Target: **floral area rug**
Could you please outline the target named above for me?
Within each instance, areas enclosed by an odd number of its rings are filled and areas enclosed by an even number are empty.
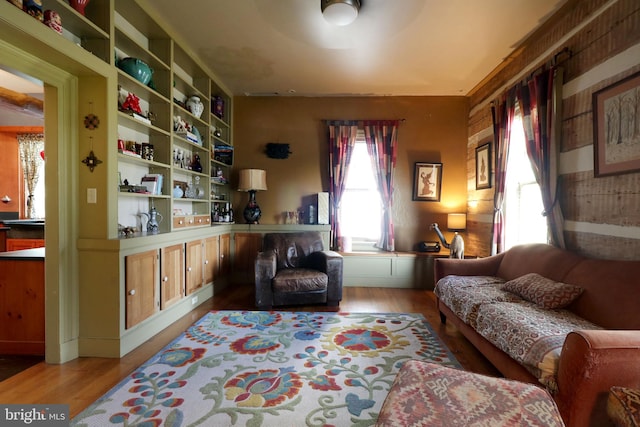
[[[399,369],[405,361],[412,359],[425,360],[452,367],[461,367],[454,357],[433,331],[421,314],[396,314],[230,311],[211,311],[105,395],[72,420],[72,426],[216,426],[278,427],[297,426],[374,426],[383,402]]]

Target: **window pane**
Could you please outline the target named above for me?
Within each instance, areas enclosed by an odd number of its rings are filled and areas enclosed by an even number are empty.
[[[364,141],[357,141],[352,156],[344,192],[341,203],[341,227],[343,235],[361,240],[376,240],[380,237],[381,217],[381,203],[369,157]]]
[[[546,219],[542,214],[544,209],[539,185],[537,183],[526,150],[525,138],[522,120],[517,115],[512,129],[507,170],[505,213],[506,218],[505,229],[505,243],[506,249],[519,244],[530,243],[545,243],[547,239],[547,224]]]

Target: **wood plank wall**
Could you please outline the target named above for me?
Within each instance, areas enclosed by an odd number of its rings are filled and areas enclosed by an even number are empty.
[[[493,138],[490,102],[540,66],[549,62],[566,47],[571,51],[571,55],[561,54],[557,56],[558,63],[564,68],[564,77],[562,110],[562,139],[560,145],[560,200],[565,219],[564,233],[568,249],[596,258],[640,260],[640,172],[596,178],[593,171],[593,133],[592,94],[596,91],[640,71],[640,2],[636,0],[570,0],[537,31],[530,36],[516,51],[470,92],[470,113],[468,125],[467,175],[468,181],[468,229],[466,244],[469,252],[483,256],[490,254],[494,188],[475,191],[475,148]]]

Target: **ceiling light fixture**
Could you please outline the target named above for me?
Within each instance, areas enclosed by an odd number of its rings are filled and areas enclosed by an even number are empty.
[[[334,25],[343,26],[351,24],[357,17],[361,5],[359,0],[321,0],[321,8],[324,19]]]

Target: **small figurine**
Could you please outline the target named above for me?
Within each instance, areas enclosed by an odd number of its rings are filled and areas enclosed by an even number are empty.
[[[140,105],[140,101],[139,97],[132,93],[128,93],[128,94],[125,100],[122,104],[122,109],[125,110],[129,110],[134,112],[140,115],[142,115],[142,111]]]

